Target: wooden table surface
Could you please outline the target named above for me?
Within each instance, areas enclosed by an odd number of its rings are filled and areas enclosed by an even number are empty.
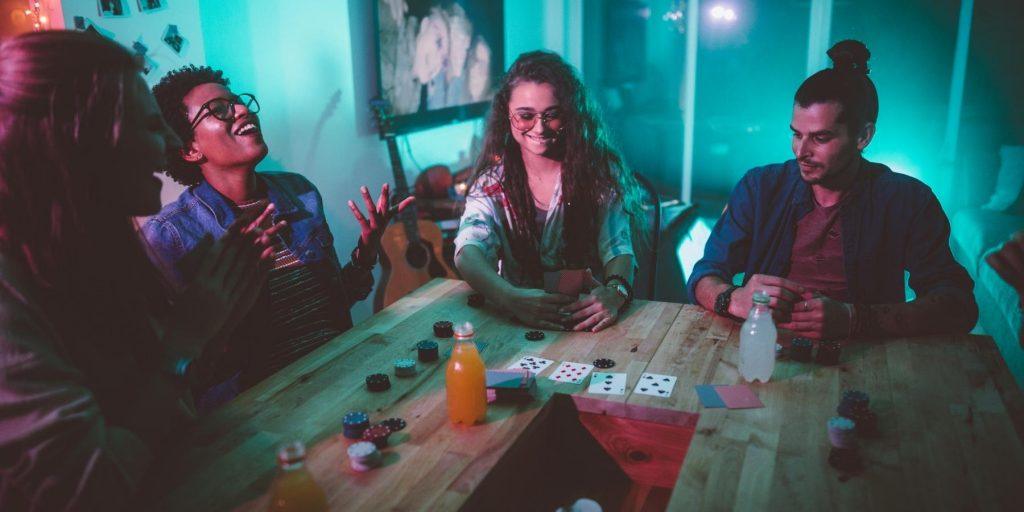
[[[578,385],[551,382],[547,377],[560,361],[589,362],[601,356],[617,360],[616,372],[629,372],[626,396],[587,396],[701,414],[669,505],[670,510],[727,509],[766,510],[1014,509],[1024,502],[1024,399],[989,337],[968,336],[903,339],[844,347],[842,364],[833,368],[780,360],[770,383],[751,386],[767,407],[747,410],[702,409],[693,385],[738,383],[738,325],[691,305],[638,301],[617,325],[598,334],[548,332],[544,342],[526,342],[523,328],[490,309],[477,310],[466,306],[467,284],[438,278],[250,390],[213,415],[204,418],[186,438],[187,449],[159,466],[156,508],[168,510],[264,510],[274,474],[276,446],[295,438],[307,442],[307,465],[335,510],[456,510],[554,392],[584,394],[589,379]],[[399,357],[415,357],[414,343],[432,337],[431,326],[437,319],[474,322],[488,368],[503,368],[529,353],[557,361],[538,377],[540,399],[528,405],[491,405],[486,424],[470,428],[450,427],[445,407],[443,354],[451,340],[440,340],[442,361],[418,364],[420,372],[413,378],[394,378],[391,363]],[[843,389],[866,390],[880,419],[880,437],[861,443],[866,470],[848,478],[827,465],[829,446],[825,424],[834,413]],[[393,435],[382,468],[359,474],[349,469],[345,449],[350,442],[340,436],[342,415],[353,408],[369,411],[372,421],[397,416],[408,420],[408,428]],[[630,392],[643,371],[677,375],[679,380],[669,400]],[[363,378],[376,371],[392,374],[390,391],[367,393]]]

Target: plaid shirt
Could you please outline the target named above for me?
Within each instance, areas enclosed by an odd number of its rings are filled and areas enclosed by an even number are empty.
[[[503,278],[516,286],[543,287],[542,282],[528,282],[519,264],[512,255],[506,226],[512,225],[512,210],[502,188],[500,168],[479,177],[467,195],[466,205],[455,242],[457,254],[467,245],[480,247],[487,259]],[[600,261],[594,261],[589,264],[597,276],[601,274],[605,265],[617,256],[634,254],[629,220],[619,200],[599,208],[597,214],[601,220],[597,236],[597,253]],[[566,268],[563,255],[564,243],[562,234],[565,212],[561,194],[561,182],[556,185],[547,209],[547,215],[540,241],[540,259],[545,270],[552,271]]]

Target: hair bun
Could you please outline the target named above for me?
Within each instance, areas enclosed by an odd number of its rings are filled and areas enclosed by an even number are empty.
[[[855,71],[866,75],[870,72],[867,63],[870,57],[870,53],[866,46],[861,42],[856,40],[844,40],[835,44],[827,53],[833,63],[833,69],[848,71]]]

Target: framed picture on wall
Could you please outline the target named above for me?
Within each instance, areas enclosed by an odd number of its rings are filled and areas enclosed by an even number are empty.
[[[379,95],[390,104],[392,127],[398,134],[482,116],[487,109],[504,68],[503,0],[376,0],[378,75]]]
[[[140,12],[150,12],[162,10],[166,7],[167,0],[137,0],[138,8]]]
[[[97,0],[98,13],[100,17],[123,17],[129,15],[125,0]]]

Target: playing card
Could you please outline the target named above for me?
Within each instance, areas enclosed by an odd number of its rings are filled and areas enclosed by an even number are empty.
[[[748,387],[744,385],[736,385],[724,386],[716,386],[715,390],[722,399],[726,406],[731,409],[757,408],[764,407],[764,405],[753,391]]]
[[[601,394],[622,395],[625,393],[626,378],[627,373],[616,373],[594,372],[591,378],[587,393]]]
[[[508,369],[525,369],[536,375],[540,373],[554,362],[554,361],[537,356],[524,356],[523,358],[509,366]]]
[[[549,376],[549,379],[558,382],[577,384],[583,381],[593,368],[593,366],[589,364],[580,363],[565,361]]]
[[[709,408],[722,408],[726,407],[725,403],[715,390],[715,387],[710,385],[697,385],[695,388],[701,402],[704,407]]]
[[[635,392],[642,394],[667,398],[671,396],[677,377],[673,376],[645,372],[641,376],[634,388]]]

